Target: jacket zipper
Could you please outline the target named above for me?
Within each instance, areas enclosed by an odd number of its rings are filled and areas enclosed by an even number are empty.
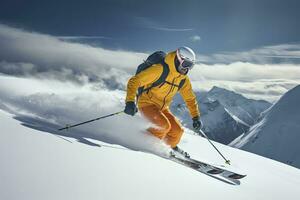
[[[175,80],[179,77],[181,76],[179,75],[180,76],[176,77],[173,79],[171,87],[167,94],[164,98],[162,108],[161,106],[161,110],[164,108],[166,101],[167,96],[170,94],[173,88],[174,86],[175,88],[174,84]]]

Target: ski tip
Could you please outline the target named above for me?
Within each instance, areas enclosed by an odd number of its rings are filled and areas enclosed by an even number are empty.
[[[236,174],[232,174],[232,175],[227,176],[232,179],[237,179],[235,180],[240,179],[241,179],[247,176],[247,175]]]

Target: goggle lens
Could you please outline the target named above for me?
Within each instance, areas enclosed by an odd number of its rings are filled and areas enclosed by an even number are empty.
[[[181,65],[183,68],[187,68],[191,69],[193,67],[194,63],[188,60],[183,60],[183,63],[182,61]]]

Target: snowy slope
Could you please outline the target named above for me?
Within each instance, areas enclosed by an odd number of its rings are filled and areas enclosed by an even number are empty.
[[[31,129],[23,126],[13,119],[11,114],[0,111],[0,157],[1,161],[0,178],[0,199],[8,200],[13,199],[57,199],[104,199],[108,200],[113,199],[188,199],[257,199],[269,200],[284,199],[298,199],[300,194],[298,187],[300,183],[300,170],[281,163],[246,152],[215,143],[225,155],[229,156],[234,167],[241,169],[249,175],[241,181],[241,185],[235,186],[224,183],[162,158],[146,153],[128,150],[117,145],[113,145],[94,140],[93,142],[104,145],[100,147],[96,147],[77,142],[72,138],[58,136],[44,132]],[[186,134],[180,145],[188,150],[196,158],[208,159],[213,162],[221,162],[221,160],[205,139],[188,134]],[[123,130],[127,132],[131,130]]]
[[[289,91],[273,106],[267,111],[263,114],[264,118],[252,127],[249,133],[238,139],[234,141],[231,145],[270,158],[289,164],[296,167],[300,168],[300,158],[299,156],[300,148],[299,144],[300,140],[300,111],[299,107],[300,97],[300,86],[297,86]]]

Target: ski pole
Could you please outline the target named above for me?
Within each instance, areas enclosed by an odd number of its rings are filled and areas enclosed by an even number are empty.
[[[227,160],[224,156],[217,148],[211,141],[205,133],[200,129],[199,131],[202,135],[206,136],[205,137],[209,142],[215,149],[222,157],[225,161],[226,164],[230,165],[230,160]]]
[[[63,128],[57,129],[60,131],[65,129],[69,129],[80,125],[92,122],[98,120],[109,117],[123,113],[125,111],[121,111],[107,115],[103,116],[97,118],[82,122],[77,124],[71,125],[67,125]]]

